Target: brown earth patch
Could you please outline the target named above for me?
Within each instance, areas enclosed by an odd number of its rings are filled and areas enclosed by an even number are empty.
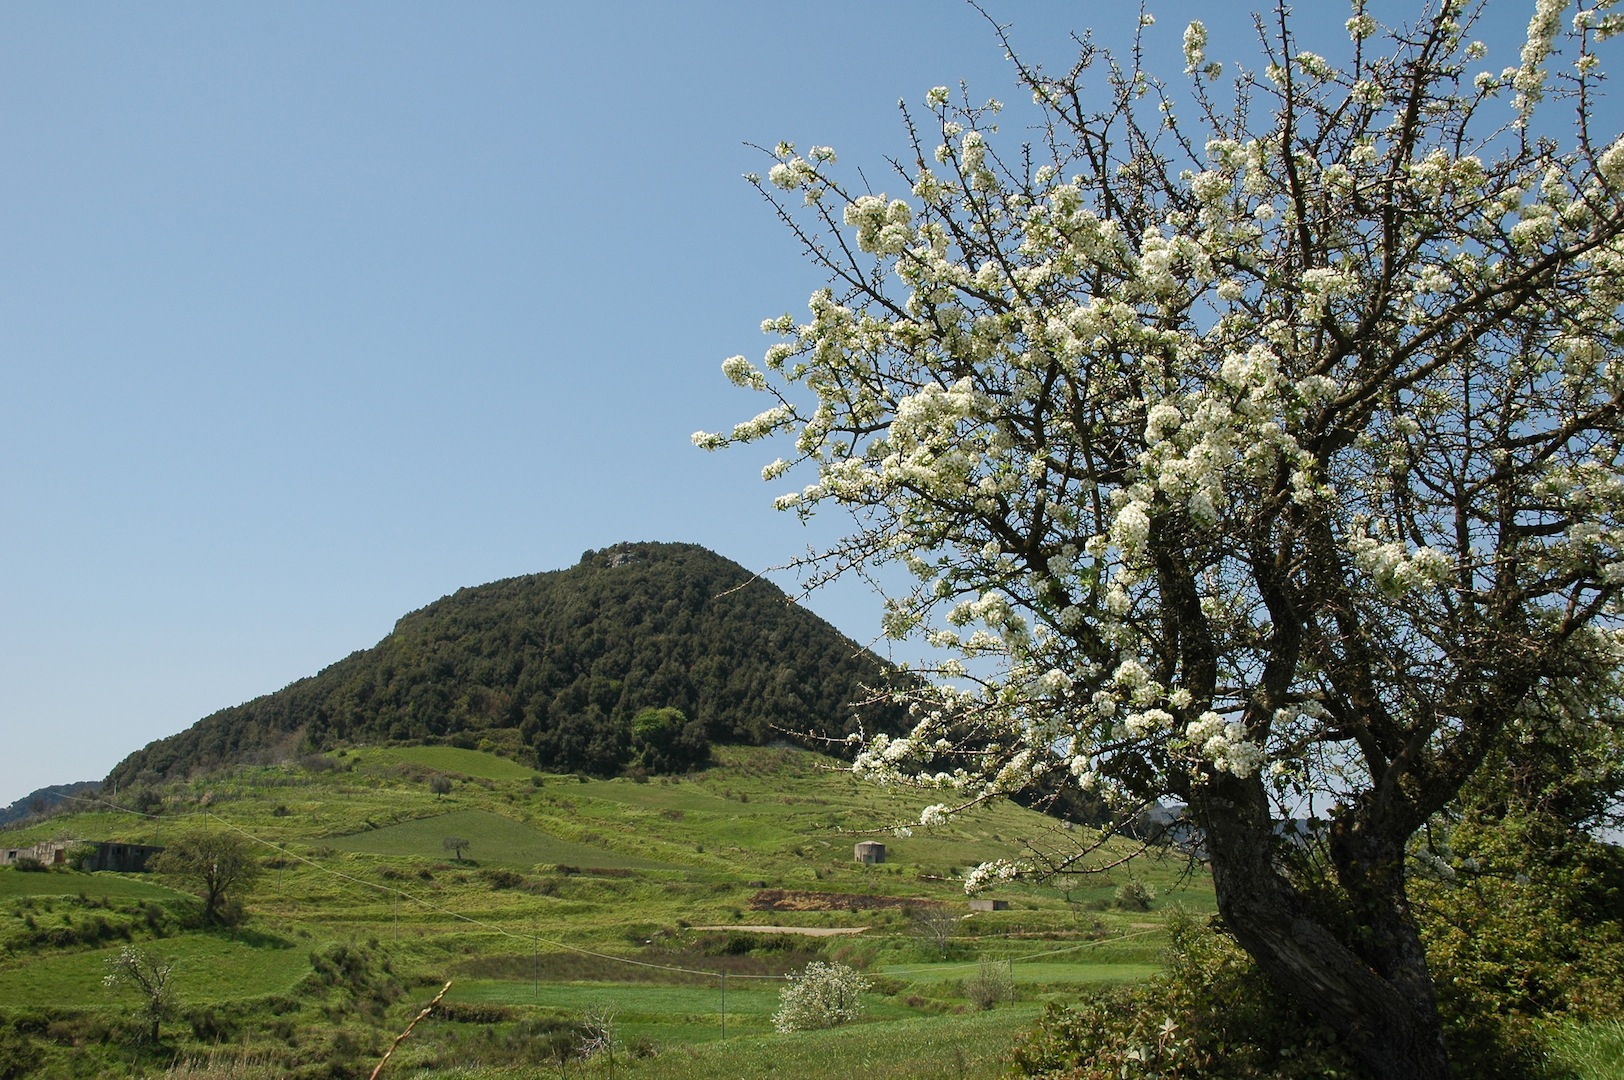
[[[941,903],[933,899],[897,897],[868,894],[846,894],[777,889],[765,889],[757,892],[751,900],[750,909],[764,911],[848,911],[896,909],[918,907],[940,907]]]

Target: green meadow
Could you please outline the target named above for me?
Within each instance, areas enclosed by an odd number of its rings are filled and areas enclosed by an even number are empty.
[[[432,858],[445,858],[444,839],[451,836],[471,840],[458,862],[526,867],[542,864],[583,866],[601,868],[673,869],[672,865],[617,852],[607,847],[565,840],[497,813],[479,809],[462,809],[332,839],[332,846],[343,850],[375,855]]]
[[[919,1075],[921,1044],[962,1045],[963,1075],[992,1075],[1002,1043],[1047,1000],[1064,1000],[1088,985],[1146,978],[1159,964],[1162,918],[1172,905],[1211,911],[1211,885],[1181,857],[1146,857],[1130,870],[1158,894],[1149,912],[1112,909],[1109,899],[1129,869],[1059,888],[1014,882],[998,893],[1007,910],[968,912],[961,876],[980,861],[1092,841],[1093,835],[1006,803],[971,810],[944,827],[898,835],[933,798],[855,782],[834,760],[791,748],[723,748],[706,771],[643,781],[540,774],[494,754],[442,745],[354,749],[276,766],[244,767],[162,790],[159,812],[145,816],[97,804],[5,834],[7,844],[66,837],[160,843],[196,830],[229,830],[251,845],[261,870],[238,928],[201,928],[189,883],[152,876],[0,870],[0,1002],[49,1075],[136,1071],[232,1049],[238,1062],[273,1062],[286,1076],[363,1066],[450,980],[446,1002],[390,1060],[398,1075],[454,1075],[472,1065],[520,1071],[544,1066],[536,1048],[585,1016],[611,1016],[627,1075],[711,1076],[725,1058],[736,1075],[768,1075],[785,1054],[810,1053],[819,1036],[780,1036],[770,1025],[785,977],[814,960],[841,960],[874,980],[863,1022],[835,1041],[885,1075]],[[172,964],[177,1005],[156,1048],[141,1046],[135,993],[103,986],[109,959],[128,943]],[[995,958],[1013,975],[1016,1002],[986,1015],[973,1010],[962,986],[983,958]],[[912,915],[919,909],[953,914],[947,942],[928,940]],[[881,838],[888,860],[876,866],[853,862],[854,843]],[[434,775],[452,780],[448,794],[430,790]],[[856,931],[830,937],[793,933],[821,929]],[[981,1034],[961,1041],[949,1031],[967,1026]],[[459,859],[445,838],[466,839]]]
[[[1147,852],[1108,872],[1045,884],[1013,881],[993,892],[1004,910],[969,912],[961,885],[967,868],[1037,846],[1051,854],[1097,842],[1097,836],[1009,804],[982,806],[938,828],[897,835],[933,797],[858,783],[828,758],[787,748],[723,748],[706,771],[639,782],[538,774],[496,755],[446,746],[351,749],[280,765],[245,767],[162,789],[154,815],[94,805],[4,834],[7,845],[60,837],[161,843],[200,830],[228,831],[251,846],[259,871],[238,927],[202,927],[193,884],[156,876],[0,869],[0,1061],[27,1061],[37,1076],[312,1077],[368,1075],[393,1040],[449,980],[445,1000],[392,1055],[384,1076],[499,1078],[536,1076],[737,1077],[990,1077],[1002,1073],[1010,1046],[1049,1002],[1069,1003],[1103,985],[1143,980],[1161,969],[1170,912],[1212,913],[1212,888],[1202,869],[1175,853]],[[777,1033],[771,1022],[785,978],[817,959],[859,968],[872,982],[859,1023],[825,1032]],[[109,959],[129,945],[171,965],[175,1001],[155,1046],[143,1041],[139,994],[103,985]],[[1583,1078],[1615,1075],[1617,1032],[1576,1026],[1560,1045]],[[969,987],[986,962],[1010,980],[1010,997],[978,1010]],[[590,1021],[609,1025],[614,1057],[569,1058]],[[1149,910],[1121,910],[1110,901],[1131,876],[1154,893]],[[854,863],[852,845],[865,838],[886,843],[884,864]],[[460,861],[445,845],[446,836],[468,840]],[[443,796],[427,784],[436,774],[453,780]],[[1130,850],[1113,838],[1104,849],[1114,859]]]

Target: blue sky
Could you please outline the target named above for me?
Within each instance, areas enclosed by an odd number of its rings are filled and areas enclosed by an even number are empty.
[[[756,3],[7,4],[0,8],[0,805],[48,783],[100,777],[129,751],[376,643],[400,616],[462,586],[574,564],[583,550],[631,539],[696,541],[757,570],[785,561],[819,536],[771,510],[759,453],[694,451],[688,434],[747,418],[759,405],[718,373],[726,355],[761,353],[760,319],[803,307],[818,279],[739,174],[765,166],[747,143],[828,143],[885,189],[883,155],[903,145],[895,102],[965,78],[976,97],[1022,98],[988,24],[972,7],[947,1]],[[991,4],[1027,57],[1060,67],[1072,58],[1065,31],[1091,24],[1104,44],[1125,48],[1138,13],[1131,5]],[[1151,63],[1176,78],[1183,24],[1198,13],[1212,28],[1211,58],[1252,57],[1247,4],[1152,3]],[[878,625],[878,603],[854,586],[813,598],[810,607],[865,641]],[[1512,63],[1529,4],[1491,8],[1499,62]],[[1304,44],[1338,55],[1345,9],[1327,3]]]

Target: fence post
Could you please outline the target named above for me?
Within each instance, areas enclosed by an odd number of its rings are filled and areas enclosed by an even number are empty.
[[[721,972],[721,1037],[726,1038],[726,997],[727,975],[725,970]]]

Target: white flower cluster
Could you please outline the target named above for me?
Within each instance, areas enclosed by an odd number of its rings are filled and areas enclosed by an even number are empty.
[[[1206,58],[1206,49],[1208,42],[1208,33],[1204,24],[1199,20],[1192,20],[1187,26],[1183,36],[1183,50],[1186,63],[1185,73],[1192,76],[1199,74],[1214,81],[1222,75],[1222,64],[1215,61],[1209,63]]]
[[[1248,740],[1244,726],[1236,721],[1226,721],[1217,713],[1209,710],[1204,712],[1186,727],[1184,735],[1189,744],[1200,756],[1219,770],[1241,777],[1246,777],[1255,773],[1265,760],[1262,748]]]
[[[780,1005],[773,1017],[774,1028],[783,1034],[804,1030],[816,1030],[838,1026],[858,1018],[862,1012],[861,995],[870,989],[869,980],[853,968],[838,962],[815,962],[808,964],[800,974],[791,976],[780,996]]]
[[[1377,588],[1387,595],[1397,597],[1419,586],[1441,583],[1449,578],[1452,569],[1448,557],[1434,548],[1423,546],[1410,551],[1404,543],[1398,541],[1382,543],[1366,535],[1356,535],[1348,540],[1347,545],[1357,568],[1372,579]]]
[[[898,255],[915,239],[910,225],[913,213],[908,204],[900,200],[887,200],[883,194],[878,196],[862,195],[847,205],[844,212],[845,224],[856,227],[859,250],[880,255]]]
[[[992,860],[981,864],[971,869],[966,875],[964,888],[967,895],[974,895],[998,883],[1011,881],[1032,869],[1027,864],[1008,860]]]
[[[1517,93],[1516,104],[1521,118],[1526,121],[1536,103],[1542,100],[1547,73],[1543,65],[1552,53],[1556,36],[1561,31],[1563,23],[1562,15],[1568,5],[1568,0],[1536,0],[1536,6],[1527,28],[1526,39],[1521,51],[1520,66],[1512,76],[1512,83]]]

